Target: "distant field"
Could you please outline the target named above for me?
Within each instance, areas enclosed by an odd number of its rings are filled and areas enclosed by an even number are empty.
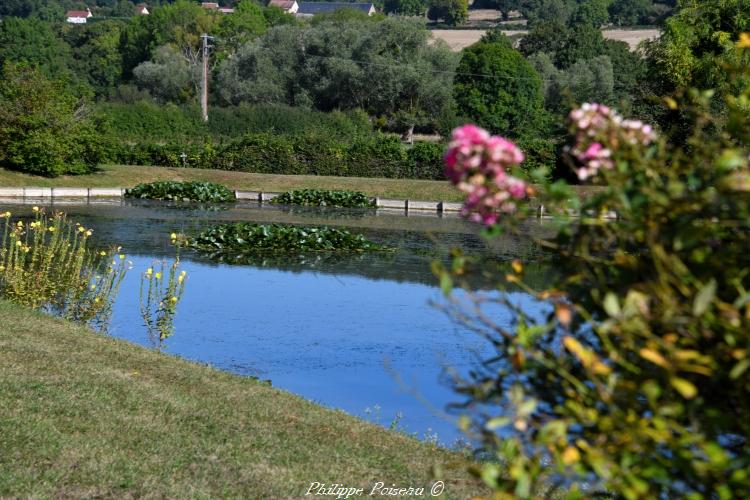
[[[481,29],[471,30],[453,30],[441,29],[432,31],[433,36],[446,41],[452,50],[457,52],[470,45],[477,42],[486,31]],[[659,38],[659,29],[607,29],[602,31],[605,38],[627,42],[633,51],[642,40]],[[508,36],[521,35],[525,35],[526,31],[513,30],[505,31]]]

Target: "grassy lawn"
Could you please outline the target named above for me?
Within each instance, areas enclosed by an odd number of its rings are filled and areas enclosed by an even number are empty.
[[[0,169],[0,187],[132,187],[138,183],[164,180],[187,181],[201,180],[223,184],[233,189],[240,190],[275,192],[306,188],[357,190],[374,197],[437,201],[462,201],[462,195],[446,181],[320,176],[259,174],[200,169],[133,166],[104,166],[101,172],[88,175],[46,178]]]
[[[191,497],[282,498],[302,497],[313,481],[369,488],[378,481],[401,486],[425,487],[426,497],[433,480],[432,469],[441,471],[447,498],[467,498],[482,490],[465,472],[467,462],[457,455],[320,406],[250,379],[236,376],[91,332],[87,329],[0,301],[0,426],[0,497]]]

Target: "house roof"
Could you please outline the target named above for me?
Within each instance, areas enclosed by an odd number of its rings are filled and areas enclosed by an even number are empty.
[[[273,6],[278,7],[284,10],[287,10],[292,9],[295,3],[295,0],[271,0],[269,3],[270,6]]]
[[[91,15],[90,11],[79,11],[71,10],[66,13],[66,17],[69,18],[87,18]]]
[[[328,13],[347,8],[350,9],[360,10],[368,14],[374,7],[372,3],[357,3],[335,2],[298,2],[299,7],[298,14],[313,14]]]
[[[231,8],[223,7],[219,7],[219,12],[226,14],[230,14],[235,12],[235,9]]]
[[[204,8],[207,9],[217,9],[219,8],[219,4],[214,2],[204,2],[200,5]]]

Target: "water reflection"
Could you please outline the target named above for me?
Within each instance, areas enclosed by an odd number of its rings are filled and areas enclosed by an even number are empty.
[[[487,246],[474,226],[454,218],[420,217],[374,214],[370,211],[293,210],[242,203],[217,212],[138,202],[112,205],[67,205],[62,208],[78,221],[94,229],[94,242],[122,245],[135,267],[124,283],[114,309],[110,334],[144,345],[149,342],[139,314],[140,273],[157,261],[175,257],[168,234],[199,232],[216,222],[240,221],[324,224],[350,227],[374,241],[399,248],[396,253],[377,254],[258,257],[231,264],[214,262],[198,254],[182,251],[182,268],[188,272],[188,285],[175,320],[176,334],[165,343],[165,351],[244,375],[255,376],[320,403],[374,420],[373,408],[379,407],[377,419],[386,426],[401,413],[400,427],[423,438],[428,429],[447,445],[459,436],[453,423],[437,414],[457,398],[440,380],[442,365],[465,371],[487,352],[485,342],[470,334],[428,304],[442,299],[429,265],[433,258],[447,258],[447,250],[454,245],[497,263],[520,254],[530,259],[536,251],[528,239],[507,237]],[[30,211],[29,207],[5,206],[12,211]],[[477,279],[476,287],[489,287],[493,283]],[[529,297],[518,294],[517,300],[533,303]],[[544,231],[543,227],[531,226],[528,231]],[[541,280],[547,270],[539,269]]]

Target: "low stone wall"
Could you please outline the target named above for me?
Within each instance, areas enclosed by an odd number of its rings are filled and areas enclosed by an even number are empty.
[[[71,201],[80,200],[122,198],[126,189],[120,188],[48,188],[28,187],[26,188],[0,188],[0,200],[20,201],[58,199]],[[461,210],[462,204],[440,201],[428,201],[373,198],[376,208],[391,213],[402,213],[406,216],[410,213],[431,213],[435,214],[456,213]],[[266,203],[282,193],[255,191],[235,191],[236,200]],[[547,217],[548,213],[543,205],[535,208],[537,217]],[[609,211],[603,218],[610,219],[617,219],[617,214]],[[570,212],[572,216],[580,215]]]

